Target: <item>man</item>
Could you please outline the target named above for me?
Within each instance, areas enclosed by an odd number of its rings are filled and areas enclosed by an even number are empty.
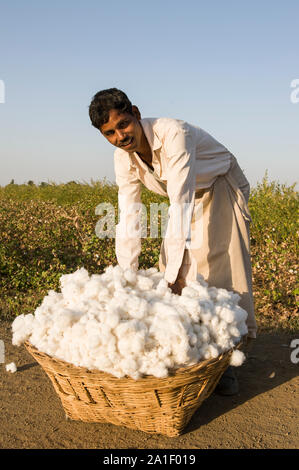
[[[253,303],[249,229],[250,215],[248,210],[249,184],[233,155],[221,144],[201,128],[179,120],[167,118],[142,118],[136,105],[132,105],[126,94],[114,87],[97,93],[93,98],[89,108],[90,121],[116,149],[114,156],[116,182],[119,187],[120,222],[116,231],[116,253],[119,265],[124,268],[138,269],[138,259],[141,249],[140,236],[124,231],[127,226],[134,227],[138,224],[139,211],[134,209],[141,201],[141,182],[149,189],[164,196],[168,196],[170,202],[168,226],[161,248],[159,267],[173,292],[179,295],[187,279],[196,280],[198,275],[202,275],[209,285],[236,291],[240,296],[240,306],[248,312],[247,324],[249,338],[255,338],[257,330]],[[230,367],[217,388],[224,394],[232,394],[238,391],[237,380]]]

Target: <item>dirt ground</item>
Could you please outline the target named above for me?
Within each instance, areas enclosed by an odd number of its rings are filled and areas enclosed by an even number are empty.
[[[298,378],[299,364],[292,363],[290,343],[296,336],[288,334],[260,333],[248,355],[246,362],[236,371],[241,389],[236,396],[230,397],[219,396],[214,393],[207,399],[193,416],[183,435],[173,438],[160,435],[153,435],[109,424],[86,423],[67,420],[60,401],[48,377],[23,346],[19,347],[12,346],[10,323],[0,322],[0,339],[5,343],[5,363],[0,365],[0,448],[5,449],[238,449],[293,449],[299,447],[299,405],[298,394],[299,382]],[[7,373],[4,365],[14,361],[18,368],[16,373]]]

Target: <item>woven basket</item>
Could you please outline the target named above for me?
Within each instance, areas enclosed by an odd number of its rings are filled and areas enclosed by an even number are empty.
[[[214,359],[203,361],[193,366],[172,370],[167,378],[159,378],[148,376],[135,380],[129,377],[123,378],[117,378],[107,373],[75,366],[62,360],[50,356],[37,350],[34,346],[26,341],[25,345],[28,351],[42,367],[51,380],[55,390],[60,398],[67,417],[86,422],[110,423],[149,433],[162,434],[171,437],[180,435],[196,411],[207,397],[212,393],[224,371],[228,366],[233,349]],[[235,347],[240,347],[241,343]]]

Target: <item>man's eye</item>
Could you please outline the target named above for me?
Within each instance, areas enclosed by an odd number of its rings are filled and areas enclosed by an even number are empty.
[[[122,121],[124,122],[120,123],[119,128],[124,128],[128,126],[129,122],[130,121]]]

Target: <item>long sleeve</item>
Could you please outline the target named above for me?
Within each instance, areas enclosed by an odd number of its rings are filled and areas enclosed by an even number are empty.
[[[164,142],[165,153],[167,162],[167,191],[170,203],[168,224],[165,236],[165,246],[167,254],[167,263],[165,273],[165,278],[169,283],[174,283],[177,277],[183,259],[187,241],[190,235],[190,228],[194,204],[196,178],[195,163],[195,155],[196,147],[191,133],[186,128],[181,127],[171,130],[167,135]]]
[[[129,269],[138,270],[138,258],[141,251],[140,217],[141,207],[141,194],[140,181],[130,169],[128,162],[129,157],[125,158],[122,154],[120,159],[115,152],[115,166],[116,182],[119,188],[118,193],[118,200],[120,215],[118,224],[116,228],[115,249],[118,262],[123,269]]]

